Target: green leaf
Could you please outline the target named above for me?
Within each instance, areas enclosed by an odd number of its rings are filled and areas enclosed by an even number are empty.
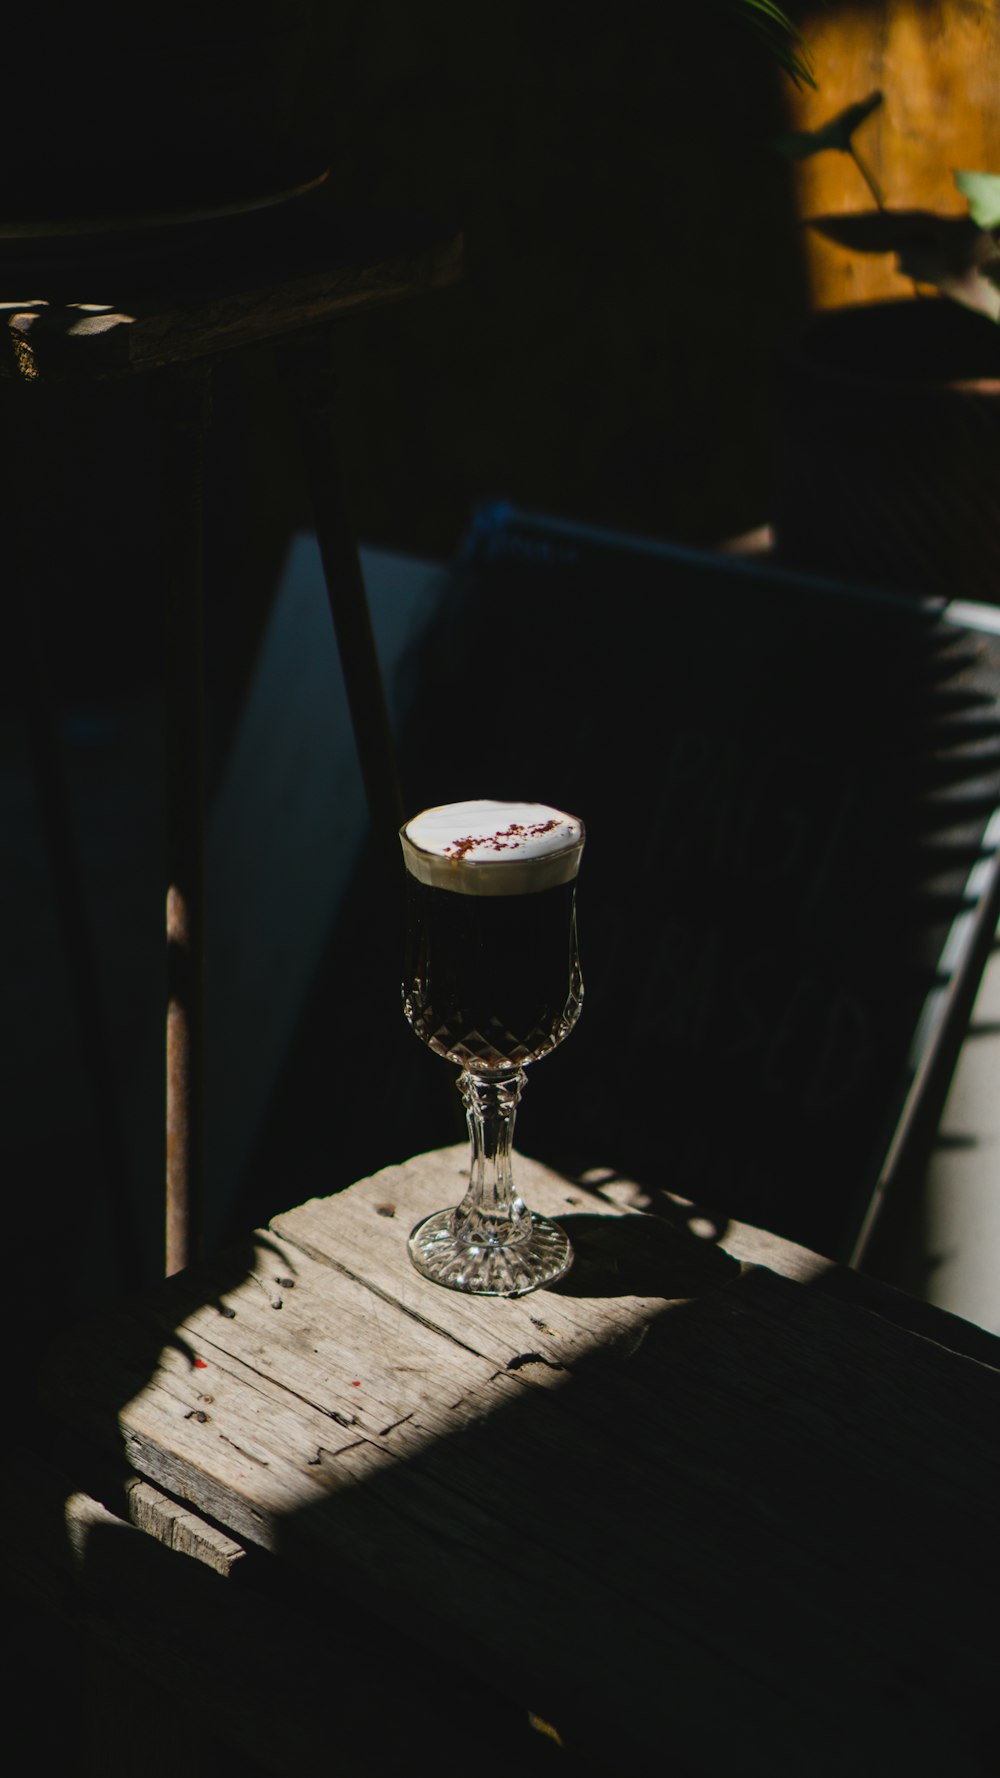
[[[815,88],[816,84],[802,35],[794,23],[774,0],[726,0],[730,10],[734,9],[743,17],[744,22],[762,34],[767,40],[779,63],[797,84],[803,84]]]
[[[883,103],[883,93],[877,89],[864,99],[847,107],[814,131],[797,133],[777,139],[774,145],[779,152],[795,159],[802,159],[830,149],[851,153],[852,137],[858,127]]]
[[[957,187],[967,200],[971,217],[980,228],[991,230],[1000,227],[1000,175],[970,171],[956,171],[953,176]]]

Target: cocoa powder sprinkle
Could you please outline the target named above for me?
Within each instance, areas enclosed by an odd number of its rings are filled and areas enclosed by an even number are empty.
[[[471,835],[452,842],[444,848],[444,856],[463,861],[471,851],[478,849],[500,853],[515,850],[527,840],[542,837],[561,825],[557,819],[551,819],[529,825],[515,822],[491,835]]]

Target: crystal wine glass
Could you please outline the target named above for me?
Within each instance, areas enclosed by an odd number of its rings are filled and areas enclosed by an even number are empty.
[[[581,820],[546,805],[472,800],[429,809],[412,818],[400,832],[406,870],[406,950],[403,1008],[413,1030],[433,1051],[461,1067],[457,1085],[465,1104],[471,1143],[470,1184],[462,1203],[426,1218],[410,1233],[409,1254],[417,1270],[433,1281],[474,1295],[522,1296],[565,1275],[572,1263],[572,1247],[560,1226],[528,1210],[512,1180],[512,1146],[515,1117],[528,1066],[547,1054],[573,1029],[581,1011],[583,988],[576,933],[576,881],[585,838]]]

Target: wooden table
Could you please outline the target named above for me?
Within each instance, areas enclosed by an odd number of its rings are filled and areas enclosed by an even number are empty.
[[[577,1247],[573,1270],[562,1286],[515,1300],[478,1301],[424,1282],[409,1265],[405,1237],[415,1220],[463,1191],[464,1146],[420,1157],[278,1216],[223,1263],[175,1278],[57,1343],[41,1382],[43,1444],[76,1484],[66,1521],[105,1629],[115,1600],[131,1659],[145,1646],[153,1668],[186,1702],[199,1692],[236,1739],[290,1761],[322,1750],[325,1723],[338,1722],[341,1770],[389,1768],[429,1737],[508,1758],[522,1724],[549,1758],[556,1734],[573,1760],[562,1769],[842,1778],[843,1774],[995,1772],[996,1510],[1000,1498],[1000,1341],[944,1313],[742,1224],[717,1231],[679,1200],[664,1200],[660,1215],[628,1181],[600,1172],[572,1181],[519,1156],[517,1177],[528,1202],[561,1218]],[[156,1605],[165,1577],[201,1589],[193,1605]],[[122,1526],[126,1514],[201,1566]],[[177,1692],[178,1665],[200,1677]]]

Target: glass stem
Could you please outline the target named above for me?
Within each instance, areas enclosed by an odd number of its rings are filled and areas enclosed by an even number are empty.
[[[507,1244],[527,1237],[531,1230],[531,1215],[513,1185],[512,1150],[516,1111],[527,1076],[522,1068],[515,1072],[479,1073],[463,1071],[456,1083],[465,1104],[471,1144],[470,1184],[465,1197],[454,1213],[454,1234],[463,1241]]]

